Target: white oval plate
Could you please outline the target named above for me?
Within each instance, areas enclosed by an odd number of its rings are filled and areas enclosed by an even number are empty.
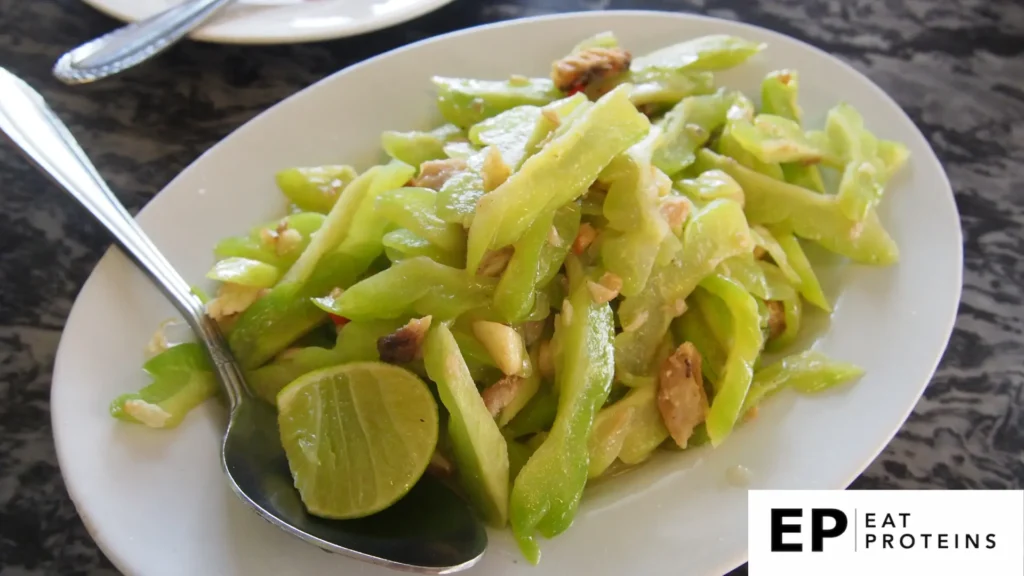
[[[751,469],[751,488],[841,489],[848,485],[878,454],[904,421],[931,377],[950,335],[961,288],[961,232],[949,182],[925,139],[896,104],[861,74],[821,51],[767,30],[727,21],[677,14],[641,12],[602,12],[513,21],[455,33],[405,47],[344,70],[266,111],[210,150],[172,182],[140,213],[139,222],[189,281],[200,281],[212,262],[211,246],[220,238],[282,214],[284,202],[274,186],[273,173],[288,166],[348,162],[364,166],[377,159],[382,130],[427,128],[436,114],[430,74],[499,78],[515,73],[541,75],[579,39],[610,29],[636,54],[702,34],[733,34],[768,43],[768,50],[740,68],[720,76],[721,83],[756,94],[763,74],[783,66],[801,70],[802,99],[809,125],[820,125],[827,108],[844,99],[856,106],[879,136],[906,143],[913,159],[888,189],[880,214],[902,251],[901,263],[888,269],[834,264],[821,270],[825,287],[836,304],[831,327],[815,344],[831,356],[863,365],[868,373],[859,383],[812,398],[783,393],[769,401],[757,419],[741,426],[721,448],[662,454],[638,470],[590,488],[574,525],[562,537],[542,542],[543,556],[539,569],[524,563],[507,532],[492,530],[490,550],[473,573],[492,575],[591,574],[722,574],[746,560],[746,491],[726,482],[726,472],[737,463]],[[140,367],[147,338],[174,310],[121,253],[113,250],[105,255],[83,288],[69,318],[56,361],[52,394],[52,419],[60,464],[71,496],[92,535],[118,568],[139,575],[384,574],[383,570],[322,553],[263,522],[232,495],[217,464],[223,410],[213,401],[190,415],[176,431],[154,431],[116,421],[106,413],[111,398],[146,384]]]
[[[212,42],[239,44],[275,44],[319,41],[356,35],[396,25],[437,9],[453,0],[238,0],[190,35],[192,39]],[[87,4],[115,18],[128,22],[133,22],[155,15],[183,0],[82,0]]]

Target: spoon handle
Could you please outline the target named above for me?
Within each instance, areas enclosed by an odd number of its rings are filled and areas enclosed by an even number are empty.
[[[123,27],[86,43],[66,53],[58,59],[53,69],[54,76],[61,81],[70,85],[92,82],[123,71],[153,57],[181,39],[208,19],[218,10],[234,0],[188,0],[147,19]]]
[[[202,304],[186,282],[160,252],[117,199],[64,124],[47,105],[41,95],[19,78],[0,66],[0,130],[43,172],[88,210],[93,217],[110,232],[119,246],[151,279],[172,302],[207,349],[221,378],[232,409],[236,406],[245,390],[243,377],[217,325],[206,315]]]

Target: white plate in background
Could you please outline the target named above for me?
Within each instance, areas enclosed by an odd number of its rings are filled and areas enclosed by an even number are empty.
[[[948,340],[959,301],[962,263],[960,221],[947,178],[925,139],[895,102],[853,68],[806,44],[760,28],[692,15],[644,12],[596,12],[512,21],[463,31],[413,44],[348,68],[279,103],[224,139],[171,182],[139,215],[140,223],[188,281],[200,282],[212,262],[212,247],[218,239],[281,215],[286,205],[274,184],[274,172],[290,166],[345,162],[364,167],[379,159],[379,137],[382,130],[427,128],[436,117],[431,74],[506,79],[510,74],[547,75],[551,63],[582,38],[611,29],[635,55],[703,34],[726,33],[766,42],[769,48],[746,64],[719,77],[720,83],[757,95],[764,74],[784,66],[801,70],[801,100],[809,126],[820,126],[827,108],[844,99],[863,112],[867,125],[881,137],[906,143],[912,160],[890,185],[879,214],[901,249],[901,263],[885,269],[842,264],[821,271],[835,308],[830,329],[819,336],[815,346],[833,357],[865,366],[867,375],[856,384],[810,398],[785,392],[765,403],[758,418],[740,426],[720,448],[661,454],[639,469],[588,489],[574,526],[556,539],[543,542],[540,567],[528,566],[505,531],[491,531],[491,549],[472,574],[503,576],[662,574],[719,576],[746,560],[746,490],[727,483],[726,471],[737,464],[750,468],[752,489],[838,489],[846,487],[879,453],[901,425],[929,381]],[[159,322],[176,314],[170,304],[118,251],[106,253],[83,288],[70,315],[57,356],[52,391],[52,418],[60,465],[73,501],[97,543],[122,572],[147,576],[249,576],[291,574],[391,574],[385,570],[324,553],[270,526],[234,497],[223,478],[217,457],[224,417],[217,403],[206,403],[173,431],[152,430],[113,420],[106,409],[115,396],[144,386],[143,348]]]
[[[191,34],[192,39],[222,43],[245,44],[278,44],[317,41],[352,36],[393,26],[440,8],[453,0],[238,0]],[[133,22],[155,15],[183,0],[82,0],[87,4],[113,17],[126,22]]]

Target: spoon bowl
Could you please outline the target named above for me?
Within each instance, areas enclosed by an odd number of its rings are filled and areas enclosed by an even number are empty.
[[[279,442],[276,411],[266,403],[251,399],[241,403],[233,412],[223,444],[223,463],[233,490],[266,520],[293,535],[327,550],[370,562],[413,572],[442,574],[455,572],[473,565],[486,548],[486,533],[465,503],[440,481],[426,473],[408,494],[391,507],[365,518],[350,520],[327,520],[308,514],[293,485],[285,454]]]
[[[243,376],[215,322],[207,316],[200,301],[115,197],[71,134],[38,93],[17,77],[0,67],[0,130],[41,170],[81,204],[110,232],[119,246],[141,268],[177,308],[208,352],[229,405],[230,417],[222,445],[221,460],[233,491],[262,517],[288,533],[325,550],[391,568],[426,574],[452,573],[470,567],[482,557],[487,545],[487,533],[466,502],[444,484],[426,473],[408,495],[387,510],[362,519],[341,521],[317,518],[307,513],[295,488],[279,437],[275,409],[251,395]]]

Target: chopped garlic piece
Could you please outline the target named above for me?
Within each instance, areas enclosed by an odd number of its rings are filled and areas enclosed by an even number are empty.
[[[152,336],[145,349],[148,356],[155,356],[165,351],[171,347],[165,331],[168,327],[176,322],[173,318],[167,319],[162,322]]]
[[[618,296],[622,286],[622,279],[617,275],[607,271],[596,283],[592,281],[587,280],[587,287],[591,294],[592,299],[595,303],[600,304],[606,303],[611,301]]]
[[[300,232],[292,228],[286,228],[286,229],[278,233],[278,235],[275,249],[277,254],[280,256],[292,251],[302,243],[302,236]]]
[[[524,370],[524,360],[527,356],[525,346],[521,335],[509,326],[500,323],[480,320],[475,322],[472,327],[474,334],[488,352],[499,368],[506,375],[521,375]]]
[[[263,288],[247,286],[233,283],[223,283],[219,289],[218,296],[206,304],[206,312],[209,317],[217,321],[226,319],[247,309],[267,291]]]
[[[153,428],[163,428],[172,415],[159,406],[146,402],[140,399],[127,400],[124,404],[124,411],[131,416],[146,426]]]
[[[541,110],[543,117],[557,127],[561,124],[561,119],[556,111],[552,109],[544,106]]]
[[[495,146],[490,146],[487,150],[484,160],[481,172],[483,179],[484,192],[489,192],[495,189],[505,182],[511,174],[511,168],[507,165],[502,157],[500,150]]]

